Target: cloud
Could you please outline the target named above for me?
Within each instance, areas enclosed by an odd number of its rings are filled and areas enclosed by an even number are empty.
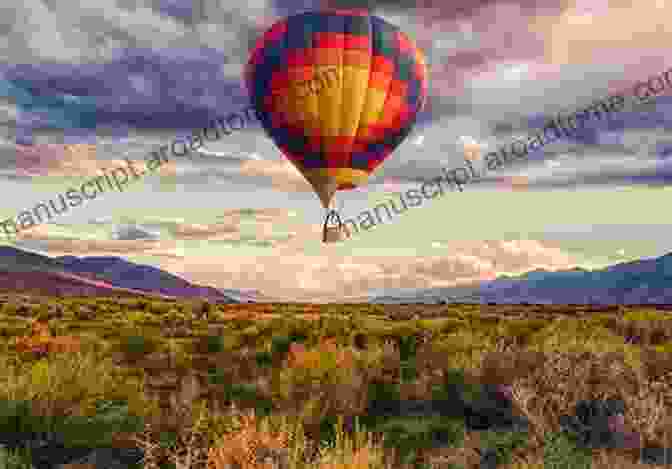
[[[158,234],[139,226],[135,225],[120,225],[115,228],[113,234],[113,238],[117,240],[155,240],[160,238]]]
[[[255,288],[270,296],[297,301],[337,301],[352,297],[360,297],[376,289],[423,288],[458,285],[493,278],[499,273],[519,273],[540,268],[551,270],[572,268],[574,264],[572,258],[559,249],[551,247],[536,241],[493,241],[489,242],[454,242],[437,256],[416,258],[385,256],[347,257],[333,253],[326,246],[324,255],[307,255],[296,249],[281,250],[277,256],[258,256],[253,259],[233,254],[227,256],[227,262],[223,264],[215,259],[208,262],[187,257],[178,263],[167,261],[161,267],[177,272],[190,280],[223,288]],[[304,233],[292,239],[291,246],[299,246]],[[309,236],[315,237],[317,229],[309,229]]]
[[[672,27],[665,21],[672,12],[672,6],[668,2],[657,0],[643,0],[637,3],[623,2],[576,2],[562,14],[556,17],[539,17],[536,29],[543,32],[548,37],[546,55],[549,62],[561,64],[574,63],[637,63],[639,69],[629,71],[624,67],[625,73],[641,75],[648,67],[650,74],[662,68],[669,53],[665,46],[672,35]],[[653,61],[641,56],[641,51],[647,51],[646,56],[658,59]],[[649,69],[653,62],[657,62],[655,69]]]
[[[16,235],[15,244],[20,248],[46,252],[50,256],[69,255],[88,256],[105,255],[129,256],[138,255],[164,257],[168,259],[181,259],[184,254],[178,242],[174,240],[160,240],[153,236],[135,237],[129,236],[129,239],[82,239],[74,231],[70,231],[68,235],[64,235],[55,225],[43,224],[23,231]]]
[[[49,176],[72,177],[94,177],[103,173],[110,174],[115,168],[124,168],[129,171],[127,161],[120,159],[103,159],[98,157],[97,144],[47,144],[22,145],[16,144],[15,149],[16,155],[15,160],[17,176]],[[174,176],[178,173],[176,160],[168,160],[151,174],[163,177]],[[146,160],[129,159],[139,173],[145,172]]]
[[[93,225],[105,225],[112,224],[114,219],[110,216],[102,216],[98,217],[95,217],[87,222]]]
[[[173,233],[175,236],[181,239],[200,239],[205,240],[228,239],[235,238],[239,233],[239,227],[238,223],[232,222],[225,222],[227,223],[203,224],[179,224],[175,226]]]
[[[291,162],[287,161],[265,161],[249,160],[241,163],[240,174],[244,176],[261,177],[269,178],[273,187],[278,190],[289,192],[313,192],[313,188]]]
[[[174,11],[153,7],[151,0],[135,2],[133,7],[126,8],[113,0],[99,0],[91,4],[60,4],[54,8],[49,2],[38,0],[28,0],[9,8],[3,8],[1,18],[14,19],[10,24],[23,26],[11,28],[7,36],[8,43],[12,45],[5,56],[16,63],[29,57],[39,60],[54,60],[68,62],[85,62],[93,60],[108,60],[115,57],[115,52],[126,47],[148,47],[154,49],[170,47],[187,47],[199,44],[218,50],[239,52],[247,46],[246,40],[256,25],[255,16],[273,16],[273,10],[266,0],[256,0],[233,5],[216,2],[200,2],[208,8],[202,11],[192,8],[190,21],[186,22]],[[207,26],[226,26],[225,30],[220,29],[217,41]],[[220,34],[226,30],[229,34]]]
[[[259,161],[264,159],[258,154],[256,153],[245,154],[229,152],[214,151],[210,150],[203,149],[199,149],[196,153],[202,155],[215,157],[221,159],[233,160],[238,161],[255,160]]]
[[[321,225],[303,223],[289,211],[280,209],[237,209],[223,211],[218,219],[210,223],[196,224],[170,219],[163,220],[139,219],[128,225],[149,233],[149,227],[160,225],[166,239],[157,239],[140,235],[130,235],[123,239],[76,239],[85,233],[69,227],[75,235],[63,236],[56,226],[42,225],[18,234],[18,244],[27,248],[43,250],[52,255],[113,255],[153,257],[158,266],[192,281],[221,288],[256,289],[276,298],[300,301],[332,301],[365,295],[370,289],[425,288],[456,285],[490,279],[502,273],[520,273],[541,268],[549,270],[572,268],[576,264],[571,256],[551,244],[534,240],[492,241],[467,241],[435,242],[431,247],[435,254],[415,257],[401,256],[350,256],[336,245],[321,245],[316,253],[308,254],[305,246],[318,244],[321,234]],[[212,250],[208,256],[191,255],[184,240],[207,240]],[[235,246],[268,246],[270,255],[249,256],[241,254]]]

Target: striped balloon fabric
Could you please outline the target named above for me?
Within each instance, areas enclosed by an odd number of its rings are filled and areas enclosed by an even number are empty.
[[[265,130],[285,156],[293,163],[312,185],[326,210],[336,191],[352,189],[365,183],[368,177],[394,150],[410,132],[427,98],[427,68],[423,54],[399,28],[363,10],[330,10],[297,14],[276,23],[258,40],[247,65],[245,79],[252,103]]]

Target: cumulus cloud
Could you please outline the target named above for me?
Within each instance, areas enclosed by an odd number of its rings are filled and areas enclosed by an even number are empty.
[[[15,144],[16,158],[16,175],[26,176],[93,177],[104,171],[108,173],[115,168],[128,168],[127,161],[120,159],[102,159],[97,156],[98,149],[96,144],[79,143],[75,144],[38,143],[31,145]],[[174,176],[177,171],[177,164],[175,160],[169,160],[161,165],[154,173],[161,176]],[[128,159],[139,172],[144,171],[146,160]]]
[[[672,6],[668,2],[657,0],[644,0],[636,3],[624,2],[576,2],[559,16],[553,17],[539,17],[537,27],[548,37],[546,54],[549,61],[560,64],[605,62],[620,63],[637,63],[639,70],[628,72],[639,75],[646,72],[641,67],[649,68],[655,61],[657,69],[665,64],[665,58],[669,53],[665,46],[672,34],[672,29],[665,19],[670,16]],[[648,51],[646,55],[654,61],[640,56],[642,50]],[[656,71],[649,69],[649,73]]]
[[[255,289],[276,298],[301,301],[335,301],[363,296],[372,290],[445,287],[492,279],[501,274],[521,273],[536,269],[567,269],[576,265],[571,256],[556,246],[535,240],[457,241],[433,246],[434,255],[413,257],[393,256],[345,255],[338,245],[322,245],[317,253],[309,254],[305,248],[307,244],[316,242],[321,236],[321,225],[302,223],[287,210],[277,209],[257,210],[223,210],[219,221],[200,224],[187,223],[180,220],[140,220],[128,225],[150,232],[146,227],[159,223],[174,239],[160,239],[139,235],[128,236],[124,239],[88,239],[64,236],[54,227],[45,224],[20,233],[18,241],[26,248],[38,248],[51,254],[98,255],[154,256],[158,266],[194,282],[222,288]],[[273,255],[250,256],[227,250],[225,254],[219,251],[217,242],[246,246],[271,246]],[[183,240],[207,240],[214,252],[211,256],[191,256]]]
[[[202,240],[228,239],[235,238],[239,233],[239,225],[234,222],[226,222],[227,223],[201,224],[178,224],[173,231],[174,235],[182,239],[204,239]]]
[[[164,257],[168,259],[182,259],[184,255],[181,247],[177,241],[164,239],[160,240],[155,237],[141,237],[126,239],[87,239],[72,232],[65,235],[53,225],[44,224],[19,232],[13,242],[20,248],[43,251],[52,256],[68,255],[87,256],[132,256],[136,255]]]
[[[97,0],[93,3],[60,4],[55,9],[43,0],[29,0],[2,10],[2,18],[13,19],[11,24],[18,25],[10,29],[7,38],[12,47],[2,51],[10,60],[18,63],[22,55],[41,60],[50,60],[82,62],[113,59],[123,47],[146,47],[156,49],[202,45],[220,50],[240,51],[247,46],[245,39],[256,24],[255,17],[272,17],[273,13],[266,0],[258,0],[233,5],[217,2],[197,2],[184,10],[189,10],[190,21],[186,22],[173,10],[153,7],[151,0],[135,2],[133,6],[111,0]],[[226,25],[228,34],[220,34],[216,37],[211,31],[216,25]],[[200,11],[196,8],[199,4],[207,6],[206,10]]]
[[[159,238],[159,235],[156,233],[139,226],[135,225],[119,225],[114,229],[113,234],[113,238],[117,240],[155,240]]]
[[[313,192],[313,188],[291,162],[287,161],[265,161],[249,160],[241,163],[240,172],[242,176],[264,177],[269,178],[273,187],[281,191],[296,192]]]
[[[167,261],[161,265],[165,268],[178,271],[187,278],[194,281],[224,288],[256,288],[271,296],[296,301],[335,301],[363,296],[372,290],[442,287],[460,285],[493,278],[500,273],[520,273],[540,268],[551,270],[571,268],[575,265],[571,257],[561,250],[536,241],[493,241],[489,242],[453,242],[438,256],[413,258],[388,256],[384,257],[375,256],[347,257],[326,251],[323,256],[307,255],[296,249],[290,256],[286,248],[279,256],[250,258],[232,255],[228,257],[225,265],[187,258],[179,263]],[[308,230],[311,236],[315,236],[315,230]],[[290,244],[299,243],[299,236]]]

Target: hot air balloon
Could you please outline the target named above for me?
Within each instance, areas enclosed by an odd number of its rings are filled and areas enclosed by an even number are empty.
[[[337,211],[330,207],[335,193],[340,190],[351,190],[366,183],[369,176],[394,150],[410,132],[427,98],[427,69],[424,55],[399,28],[365,10],[324,10],[293,15],[275,23],[261,36],[251,54],[245,70],[245,82],[259,121],[274,143],[310,183],[327,213],[323,229],[323,243],[341,239],[343,224]]]

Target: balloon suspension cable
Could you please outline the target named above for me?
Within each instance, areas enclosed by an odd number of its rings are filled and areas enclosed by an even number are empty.
[[[334,209],[330,208],[326,216],[323,227],[323,242],[326,243],[327,241],[327,230],[329,223],[333,218],[338,225],[339,232],[343,228],[343,224],[340,216],[338,212]]]

